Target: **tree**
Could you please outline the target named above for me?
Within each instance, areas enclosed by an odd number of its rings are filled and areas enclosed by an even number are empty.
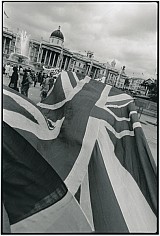
[[[152,101],[157,102],[157,81],[156,80],[150,83],[147,81],[142,81],[144,82],[140,85],[143,86],[144,86],[146,90],[145,95],[148,95]]]
[[[157,81],[155,81],[155,82],[150,84],[148,87],[149,91],[148,96],[149,96],[151,101],[157,102]]]

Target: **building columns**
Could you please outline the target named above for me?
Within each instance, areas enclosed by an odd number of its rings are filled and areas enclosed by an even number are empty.
[[[67,57],[66,56],[64,66],[64,70],[66,70],[67,61]]]
[[[76,62],[77,61],[74,61],[72,69],[72,73],[73,72]]]
[[[10,55],[11,47],[11,41],[10,39],[9,46],[9,53]]]
[[[89,71],[89,66],[87,66],[86,73],[87,76]]]
[[[63,63],[64,57],[63,55],[60,61],[61,54],[60,53],[59,60],[59,68],[61,69]]]
[[[43,54],[43,51],[44,49],[41,50],[40,58],[39,62],[41,63]]]
[[[41,48],[41,44],[40,43],[39,48],[37,59],[37,63],[39,61],[40,57]]]
[[[70,66],[71,60],[71,58],[69,58],[69,62],[67,68],[68,71]]]
[[[93,77],[94,80],[97,72],[97,69],[96,67]]]
[[[89,77],[92,69],[93,62],[91,62],[88,73],[88,75]]]
[[[58,55],[56,66],[57,67],[59,67],[59,59],[60,55]]]
[[[49,57],[48,66],[49,66],[51,58],[52,52],[51,50],[50,53]]]
[[[47,58],[48,50],[46,48],[46,50],[44,61],[44,65],[45,63]]]
[[[121,73],[120,73],[117,78],[116,81],[115,86],[117,86],[117,84],[118,84],[121,77]]]
[[[54,52],[53,62],[52,63],[52,67],[54,67],[55,57],[56,57],[56,53]]]

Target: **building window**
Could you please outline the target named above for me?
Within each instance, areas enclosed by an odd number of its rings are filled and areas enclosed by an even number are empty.
[[[79,67],[81,67],[81,63],[79,63]]]
[[[85,68],[85,64],[84,63],[83,68]]]

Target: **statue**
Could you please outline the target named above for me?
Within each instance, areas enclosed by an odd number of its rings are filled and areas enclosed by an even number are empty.
[[[115,60],[114,59],[111,63],[111,65],[114,69],[116,64]]]
[[[120,69],[122,69],[121,74],[125,74],[125,66],[124,66]]]

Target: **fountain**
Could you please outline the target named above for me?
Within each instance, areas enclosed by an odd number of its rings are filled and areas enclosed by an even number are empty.
[[[11,53],[8,60],[13,62],[15,63],[22,64],[28,66],[33,67],[33,65],[30,65],[29,50],[29,37],[26,32],[27,31],[20,31],[22,32],[18,32],[16,36],[15,48],[13,53]]]

